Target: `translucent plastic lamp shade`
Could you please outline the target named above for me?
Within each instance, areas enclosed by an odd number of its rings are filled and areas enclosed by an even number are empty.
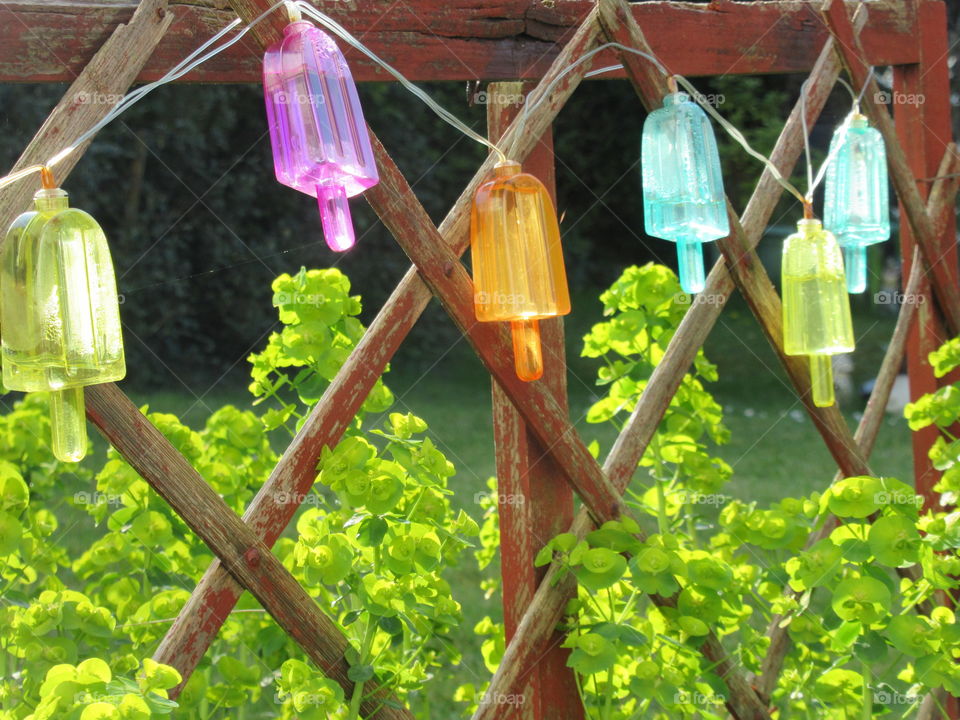
[[[787,355],[809,355],[812,388],[814,404],[819,407],[828,407],[835,402],[831,355],[850,352],[855,348],[849,300],[845,287],[844,267],[840,249],[835,237],[823,228],[819,220],[806,219],[798,222],[798,231],[786,238],[782,260],[784,349]]]
[[[345,60],[332,38],[307,21],[298,21],[286,26],[283,39],[270,47],[264,57],[263,82],[271,143],[277,180],[283,184],[317,198],[325,239],[331,250],[344,251],[355,245],[355,235],[347,198],[357,195],[378,182],[378,175],[356,88]]]
[[[890,235],[888,175],[884,142],[878,130],[869,126],[866,116],[856,114],[846,128],[840,127],[833,136],[830,153],[836,153],[826,175],[824,222],[825,227],[834,234],[843,250],[848,292],[861,294],[866,288],[866,247],[887,240]]]
[[[677,245],[680,284],[686,292],[694,293],[702,290],[705,283],[702,244],[729,235],[729,227],[719,157],[712,127],[704,111],[684,93],[674,93],[666,96],[663,107],[650,113],[645,121],[642,133],[641,156],[645,228],[648,235],[674,241]]]
[[[474,199],[471,222],[471,252],[475,290],[475,308],[478,321],[511,323],[516,373],[523,381],[534,381],[543,375],[543,363],[538,320],[570,313],[570,304],[558,224],[552,201],[544,185],[536,177],[522,172],[519,163],[505,162],[495,168],[493,178],[479,187]]]
[[[0,324],[2,328],[2,382],[8,389],[27,392],[50,391],[53,455],[66,462],[79,461],[85,455],[87,442],[83,386],[122,380],[126,372],[115,277],[107,240],[97,222],[84,211],[69,208],[67,194],[59,189],[40,190],[35,197],[35,209],[18,217],[8,231],[0,262]]]

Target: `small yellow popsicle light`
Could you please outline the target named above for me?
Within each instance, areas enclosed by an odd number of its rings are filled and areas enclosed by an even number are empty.
[[[835,402],[831,355],[853,351],[855,345],[841,250],[833,234],[823,228],[821,223],[808,211],[798,223],[798,230],[785,240],[782,259],[784,349],[787,355],[807,355],[809,359],[814,405],[827,408]]]
[[[570,302],[556,213],[547,189],[536,177],[522,172],[519,163],[506,161],[495,166],[492,178],[479,187],[474,198],[471,221],[471,252],[475,292],[475,308],[478,322],[511,322],[516,373],[521,380],[534,381],[543,375],[543,363],[539,326],[541,319],[570,313]]]
[[[88,213],[69,207],[67,193],[57,187],[48,169],[41,173],[43,186],[35,195],[35,209],[21,214],[9,228],[0,258],[0,324],[2,328],[2,375],[5,388],[25,392],[50,391],[53,455],[65,462],[78,462],[86,453],[87,441],[83,386],[120,380],[126,373],[115,278],[109,249],[102,229]]]

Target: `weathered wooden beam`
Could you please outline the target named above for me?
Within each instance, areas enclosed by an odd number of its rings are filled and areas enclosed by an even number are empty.
[[[351,422],[378,377],[433,296],[421,279],[416,268],[411,266],[314,409],[272,474],[244,514],[244,518],[270,547],[287,526],[315,480],[317,463],[323,447],[336,445],[347,425]],[[241,588],[215,559],[155,654],[155,659],[175,666],[188,679],[243,592]],[[570,62],[599,44],[596,22],[589,22],[570,40],[536,89],[528,95],[526,105],[533,108],[522,125],[513,121],[500,144],[518,162],[526,158],[580,82],[587,68],[582,66],[563,74]],[[470,210],[475,189],[488,176],[493,160],[483,165],[438,228],[445,241],[458,257],[467,248]],[[390,212],[394,201],[390,193],[374,187],[366,195],[377,212]],[[378,161],[382,163],[386,155],[378,144]],[[255,8],[248,9],[254,15],[259,11]]]
[[[758,320],[788,374],[800,398],[827,446],[843,472],[848,475],[866,474],[869,470],[860,454],[849,428],[838,407],[818,408],[812,402],[808,360],[804,357],[786,355],[783,351],[782,312],[780,299],[732,204],[727,199],[727,209],[731,230],[730,235],[717,241],[733,280]],[[625,45],[648,52],[652,51],[645,35],[634,21],[625,0],[600,0],[601,20],[610,37]],[[658,108],[668,91],[666,79],[645,59],[630,53],[624,53],[623,61],[627,68],[629,78],[648,111]]]
[[[226,504],[216,492],[115,384],[93,385],[85,389],[87,415],[107,440],[206,544],[236,581],[249,590],[291,638],[295,640],[324,673],[343,687],[348,698],[354,685],[347,675],[349,666],[343,655],[349,644],[337,625],[324,614],[316,603],[263,542]],[[412,720],[412,713],[382,703],[391,695],[377,691],[371,683],[371,694],[363,704],[364,716],[384,720]]]
[[[896,325],[876,378],[875,384],[856,432],[855,439],[863,456],[869,458],[880,430],[892,388],[902,366],[910,334],[913,330],[920,305],[930,296],[922,293],[923,281],[922,264],[918,258],[919,248],[915,247],[909,277],[904,289],[904,301],[899,312]],[[770,640],[755,686],[763,698],[769,698],[775,689],[789,644],[788,626],[783,623],[784,615],[773,615],[765,633]],[[960,171],[960,159],[952,143],[945,153],[937,174],[944,177],[933,186],[927,206],[938,227],[955,214],[955,203],[960,177],[948,177]],[[807,549],[829,534],[837,525],[837,518],[830,517],[821,529],[811,534],[806,544]],[[788,590],[788,595],[798,599],[800,594]],[[843,476],[838,472],[833,481],[838,482]]]
[[[410,0],[400,3],[389,0],[328,0],[314,4],[365,41],[373,50],[413,80],[530,79],[542,77],[594,4],[591,0],[563,0],[552,4],[533,0]],[[632,12],[649,37],[656,52],[671,70],[688,76],[808,72],[828,34],[817,16],[817,0],[795,0],[791,2],[718,2],[710,4],[656,1],[633,4]],[[0,3],[0,82],[64,82],[78,73],[118,24],[128,21],[136,5],[129,0],[31,0]],[[170,4],[176,19],[169,33],[138,77],[139,82],[154,80],[235,17],[224,0]],[[918,62],[913,4],[871,2],[871,23],[862,36],[866,51],[878,66]],[[184,78],[194,82],[260,82],[261,56],[257,43],[242,41]],[[350,49],[346,54],[356,79],[363,81],[391,79],[364,56]],[[690,37],[697,38],[696,52],[691,52]]]
[[[506,323],[477,322],[474,308],[474,286],[466,269],[442,238],[400,171],[385,152],[376,137],[371,137],[380,159],[380,183],[366,192],[382,221],[417,268],[422,278],[469,342],[484,365],[516,407],[527,425],[561,468],[594,519],[600,523],[631,514],[620,495],[591,454],[559,404],[542,383],[521,381],[515,371],[509,328]]]
[[[655,369],[626,426],[605,460],[604,469],[620,490],[625,490],[683,377],[719,316],[727,298],[735,287],[722,257],[709,274],[704,292],[713,302],[696,302],[689,308],[659,364]],[[552,565],[528,608],[512,642],[508,646],[488,692],[494,696],[514,692],[524,674],[535,666],[548,638],[562,619],[567,596],[575,582],[556,565]],[[771,154],[771,159],[782,175],[789,176],[803,149],[802,113],[805,108],[807,125],[812,127],[823,108],[840,72],[841,67],[833,48],[833,40],[827,40],[810,76],[805,107],[799,102],[795,104]],[[765,169],[744,213],[742,225],[752,246],[758,243],[783,190],[770,172]],[[581,537],[594,528],[588,513],[581,509],[569,531]],[[472,720],[497,720],[494,708],[481,707]],[[731,661],[721,655],[720,675]],[[753,692],[742,691],[749,703]],[[707,650],[720,651],[714,645]]]
[[[502,582],[502,602],[506,642],[510,641],[546,570],[535,566],[535,557],[548,540],[566,530],[574,519],[574,495],[568,483],[562,481],[563,472],[525,423],[497,382],[492,381],[492,415],[496,456],[497,498],[500,533],[500,563]],[[557,631],[535,669],[527,676],[520,702],[515,702],[516,720],[584,720],[584,710],[572,669],[566,665],[571,650],[561,647],[563,636]],[[555,317],[540,321],[544,370],[542,382],[567,414],[567,376],[563,317]],[[527,87],[521,81],[489,84],[487,113],[488,137],[495,142],[499,141],[508,125],[524,107]],[[552,131],[548,128],[524,164],[524,169],[542,180],[556,203],[555,162]]]
[[[144,0],[138,5],[132,5],[122,25],[112,24],[80,66],[70,70],[65,79],[73,82],[14,165],[13,170],[43,163],[82,135],[86,130],[104,117],[134,82],[171,25],[174,16],[166,12],[167,0]],[[35,191],[40,188],[39,177],[27,178],[0,191],[0,228],[6,228],[18,214],[28,209]],[[31,29],[18,17],[7,17],[0,20],[0,35],[13,30],[20,36],[30,35]],[[67,176],[85,151],[88,143],[54,167],[55,178],[61,179]],[[0,5],[0,18],[7,9]],[[5,46],[0,41],[0,54]],[[90,102],[102,98],[102,102]]]
[[[872,76],[862,102],[865,113],[884,138],[891,180],[907,217],[910,232],[920,247],[934,293],[950,332],[954,335],[960,334],[960,286],[957,282],[956,257],[956,243],[951,239],[948,246],[938,238],[932,220],[928,214],[914,174],[889,111],[879,99],[883,96]],[[869,67],[866,58],[876,63],[865,51],[855,32],[843,0],[827,0],[823,13],[826,23],[836,38],[838,50],[854,87],[862,88],[867,81]],[[908,129],[910,138],[916,141],[927,133],[921,120],[920,107],[926,100],[925,96],[923,101],[902,104],[901,109],[907,117],[913,115],[916,119]],[[945,87],[946,98],[930,97],[931,102],[947,102],[947,139],[940,138],[936,154],[924,160],[924,177],[937,166],[943,149],[949,141],[949,91]],[[919,7],[935,10],[939,6],[944,39],[946,30],[942,3],[922,0]],[[925,147],[920,147],[919,157],[924,157]],[[935,62],[942,63],[944,57],[939,57]]]
[[[916,303],[905,303],[899,312],[896,326],[865,410],[855,434],[862,455],[867,459],[871,454],[886,411],[886,407],[895,380],[900,371],[904,357],[908,332],[914,320]],[[770,641],[761,665],[761,671],[753,685],[763,698],[769,700],[776,686],[790,642],[788,626],[783,615],[775,614],[768,625],[766,635]],[[830,534],[837,526],[838,520],[831,516],[821,528],[810,535],[804,549],[811,547],[817,542]],[[918,266],[911,273],[906,291],[919,293],[921,274]],[[788,589],[785,594],[798,599],[801,594]],[[842,479],[843,473],[836,472],[834,483]]]

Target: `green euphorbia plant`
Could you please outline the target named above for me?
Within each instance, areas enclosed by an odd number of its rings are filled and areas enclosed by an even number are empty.
[[[730,687],[700,650],[711,633],[726,649],[740,674],[759,675],[770,646],[768,628],[787,629],[788,648],[770,700],[772,717],[832,719],[916,716],[922,699],[938,688],[960,693],[960,631],[952,609],[935,606],[940,592],[956,598],[960,565],[960,514],[951,509],[960,490],[960,441],[950,433],[960,416],[960,384],[950,385],[909,405],[905,413],[913,430],[935,425],[941,433],[929,456],[943,475],[936,488],[944,505],[922,510],[921,500],[906,483],[887,477],[847,477],[807,497],[787,497],[767,508],[722,494],[732,469],[709,451],[728,437],[720,408],[703,384],[716,379],[716,368],[699,352],[642,458],[625,498],[636,516],[607,523],[582,537],[563,533],[544,545],[536,563],[554,563],[577,579],[578,594],[568,605],[563,627],[569,658],[588,717],[598,720],[726,718]],[[588,412],[588,421],[621,424],[635,406],[686,309],[688,300],[669,269],[651,265],[629,268],[601,298],[607,318],[585,336],[583,355],[602,360],[596,383],[607,391]],[[487,504],[481,535],[480,565],[485,567],[498,540],[495,504]],[[960,340],[953,340],[931,355],[931,362],[941,376],[960,366]],[[457,695],[472,710],[485,701],[485,686],[465,685]],[[502,637],[502,628],[488,621],[476,630],[489,638]],[[496,590],[497,580],[488,578],[487,589]]]
[[[167,691],[182,681],[177,671],[149,659],[213,558],[206,547],[115,451],[70,467],[56,462],[41,439],[50,437],[45,400],[39,393],[17,402],[12,412],[0,417],[0,628],[0,720],[132,720],[171,715],[198,719],[308,718],[355,720],[374,679],[403,702],[418,707],[417,692],[435,669],[459,660],[446,634],[461,621],[461,610],[444,575],[480,531],[473,519],[450,506],[448,482],[455,468],[429,438],[427,423],[409,412],[368,419],[391,408],[393,396],[379,379],[339,445],[323,450],[314,490],[305,498],[277,498],[282,502],[302,501],[294,536],[281,538],[273,550],[347,637],[353,691],[349,694],[318,670],[248,595],[244,595],[178,699],[171,700]],[[202,428],[192,429],[172,414],[143,411],[235,511],[242,514],[279,459],[270,441],[271,434],[293,436],[362,335],[359,298],[350,294],[349,280],[338,270],[302,270],[294,275],[280,275],[272,286],[282,328],[270,335],[263,350],[250,357],[255,412],[227,405],[212,412]]]

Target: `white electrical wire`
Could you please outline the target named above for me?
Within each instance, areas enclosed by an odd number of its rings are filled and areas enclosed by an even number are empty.
[[[645,52],[614,42],[610,42],[597,47],[583,55],[563,69],[541,92],[537,101],[533,103],[534,109],[547,100],[555,86],[572,70],[601,52],[610,48],[614,48],[641,56],[653,63],[665,76],[670,77],[669,73],[662,63],[654,56]],[[521,117],[521,121],[518,127],[518,135],[522,134],[525,127],[530,110],[530,104],[526,102]],[[585,78],[607,70],[623,68],[621,64],[586,73]]]
[[[302,13],[312,18],[379,65],[400,82],[402,86],[427,105],[440,118],[473,140],[489,148],[498,154],[501,160],[506,160],[506,156],[498,146],[487,138],[479,134],[433,100],[420,88],[412,83],[398,71],[368,48],[334,20],[302,0],[297,0],[296,4]]]
[[[157,87],[177,79],[236,43],[251,29],[277,8],[284,4],[281,0],[262,13],[230,40],[204,55],[200,55],[241,23],[240,18],[236,19],[202,44],[176,65],[161,78],[126,94],[103,118],[82,134],[70,145],[57,153],[43,164],[30,166],[0,179],[0,189],[45,167],[51,168],[68,156],[110,122]]]
[[[281,0],[268,8],[227,41],[205,52],[242,23],[237,18],[197,48],[159,79],[128,93],[99,121],[42,165],[33,165],[0,178],[0,188],[41,170],[51,168],[69,155],[117,117],[156,88],[179,78],[234,44],[278,7],[285,6],[291,22],[299,20],[302,13],[312,18],[390,73],[410,92],[423,102],[440,118],[473,140],[495,151],[503,162],[508,157],[497,144],[479,134],[437,103],[420,88],[383,60],[334,20],[302,0]],[[567,66],[542,90],[534,103],[525,103],[517,133],[522,134],[531,110],[546,101],[557,84],[573,70],[602,51],[613,48],[640,56],[651,62],[668,78],[675,78],[691,95],[750,155],[764,163],[775,179],[807,206],[833,157],[829,155],[813,179],[805,110],[806,81],[802,89],[801,113],[804,135],[809,190],[806,196],[789,183],[769,159],[753,149],[740,131],[720,115],[696,90],[691,83],[681,76],[670,74],[658,58],[648,53],[611,41],[589,51]],[[863,88],[854,101],[854,112],[858,112],[860,103],[873,74],[872,66]],[[584,77],[591,77],[624,67],[620,64],[589,71]],[[843,126],[844,133],[849,125],[849,116]],[[853,89],[842,81],[853,97]]]
[[[850,92],[853,102],[853,108],[844,120],[840,128],[840,136],[836,143],[831,143],[831,147],[815,178],[811,177],[812,173],[812,163],[810,157],[809,135],[806,120],[806,93],[807,81],[805,81],[801,89],[801,100],[805,150],[807,160],[808,178],[808,190],[805,196],[805,202],[812,203],[815,190],[823,180],[829,167],[835,159],[853,119],[860,111],[860,104],[871,81],[874,73],[874,68],[871,66],[859,94],[855,94],[852,87],[842,79],[838,79]]]

